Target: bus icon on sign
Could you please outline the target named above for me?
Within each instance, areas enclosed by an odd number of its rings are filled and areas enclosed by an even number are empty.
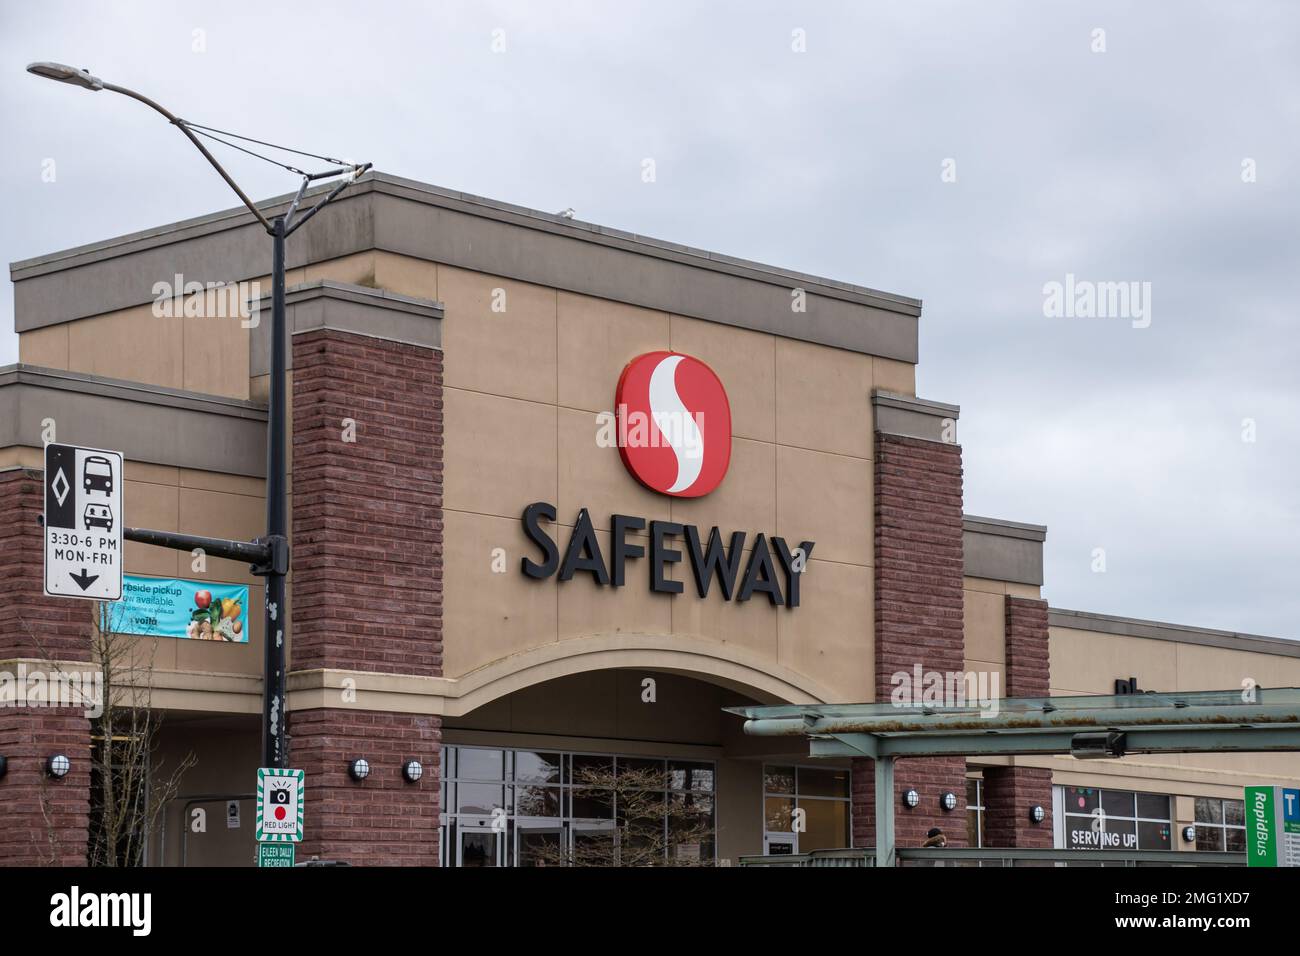
[[[109,459],[101,456],[90,456],[85,459],[83,471],[83,487],[86,492],[99,491],[108,496],[112,496],[113,486],[113,475],[112,464]]]

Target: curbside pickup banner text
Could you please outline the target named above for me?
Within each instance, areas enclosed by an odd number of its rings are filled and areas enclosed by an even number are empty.
[[[123,582],[123,598],[112,607],[110,626],[119,633],[236,643],[248,643],[248,586],[189,580],[126,575]]]

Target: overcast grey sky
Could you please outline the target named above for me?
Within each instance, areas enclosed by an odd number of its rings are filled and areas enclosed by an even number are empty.
[[[924,299],[918,394],[961,404],[967,512],[1048,524],[1046,597],[1056,606],[1299,638],[1300,411],[1297,265],[1300,261],[1300,4],[1257,2],[782,3],[730,2],[311,3],[309,15],[272,2],[1,3],[0,7],[1,251],[9,262],[232,206],[232,195],[183,138],[143,106],[26,76],[29,60],[64,60],[156,97],[188,120],[373,163],[383,171],[551,211],[573,206],[581,219]],[[1150,320],[1044,316],[1044,285],[1070,275],[1093,282],[1150,282]],[[255,198],[287,192],[294,178],[252,160],[231,158],[230,167]],[[0,300],[0,364],[17,360],[10,286]],[[656,182],[642,182],[643,159],[655,160]],[[41,179],[50,158],[57,180]]]

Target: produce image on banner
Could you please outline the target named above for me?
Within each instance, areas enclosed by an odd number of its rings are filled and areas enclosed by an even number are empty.
[[[123,582],[123,597],[113,611],[113,626],[119,633],[236,643],[248,643],[248,586],[175,579],[126,575]]]

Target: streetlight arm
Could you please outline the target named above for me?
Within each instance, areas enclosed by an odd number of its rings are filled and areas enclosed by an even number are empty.
[[[193,144],[216,170],[246,206],[269,232],[273,232],[273,227],[266,217],[236,183],[216,159],[184,122],[158,103],[139,93],[124,87],[104,82],[101,88],[121,94],[143,103],[163,115],[172,124],[182,131]]]
[[[290,221],[294,212],[303,194],[303,189],[299,192],[298,196],[286,217],[286,235],[290,234],[304,224],[322,208],[330,202],[359,176],[370,169],[373,164],[365,163],[355,169],[351,176],[342,180],[324,197],[298,219]],[[308,182],[305,178],[304,188]]]

